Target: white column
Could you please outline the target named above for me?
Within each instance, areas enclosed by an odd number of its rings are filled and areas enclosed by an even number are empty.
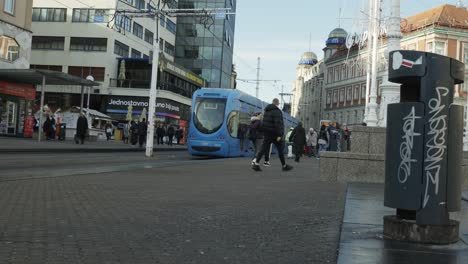
[[[159,15],[155,15],[155,37],[153,41],[153,50],[152,71],[150,92],[149,96],[148,125],[148,129],[146,143],[146,156],[149,157],[153,156],[154,134],[154,124],[155,126],[154,118],[156,110],[157,88],[157,81],[159,58],[159,33],[158,35],[159,29]],[[159,5],[158,7],[157,14],[159,14]]]
[[[372,36],[373,34],[372,43],[372,60],[371,83],[371,88],[369,98],[369,103],[366,124],[372,127],[377,126],[378,119],[377,114],[377,85],[378,63],[378,41],[380,29],[380,0],[375,0],[374,5],[373,19],[374,23],[373,24],[373,29]]]
[[[43,114],[44,105],[45,89],[46,81],[46,77],[44,74],[42,77],[41,93],[40,106],[39,129],[38,132],[38,142],[42,141],[41,140],[43,128],[43,124],[44,120],[43,121],[44,112]]]
[[[367,57],[366,74],[365,99],[364,106],[365,104],[364,122],[367,122],[367,118],[369,111],[369,95],[371,84],[371,66],[372,58],[371,45],[373,36],[374,35],[370,33],[373,31],[373,23],[374,25],[373,15],[374,9],[373,11],[374,0],[369,0],[369,18],[367,46]],[[363,101],[362,100],[361,95],[359,95],[359,102]],[[357,67],[357,60],[355,66],[355,70]]]
[[[464,131],[465,129],[464,136],[464,142],[463,151],[468,151],[468,95],[466,99],[467,101],[465,107],[465,116],[464,118],[465,122]]]
[[[389,20],[389,26],[387,36],[388,40],[386,49],[385,54],[387,61],[389,60],[389,53],[396,50],[400,50],[400,39],[402,38],[401,29],[400,6],[400,0],[391,0],[391,14]],[[388,70],[386,70],[383,78],[383,82],[381,86],[381,98],[379,120],[379,127],[386,127],[387,119],[387,108],[388,104],[396,103],[400,101],[400,84],[393,83],[388,80]]]

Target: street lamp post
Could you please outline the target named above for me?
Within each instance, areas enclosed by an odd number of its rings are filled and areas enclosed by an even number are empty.
[[[87,111],[86,116],[89,121],[89,110],[90,98],[90,94],[91,86],[88,87],[87,105]],[[94,77],[90,75],[86,77],[86,80],[93,82],[94,82]],[[81,110],[82,112],[82,109]]]
[[[153,156],[154,132],[154,124],[155,126],[154,118],[156,110],[157,88],[157,81],[159,58],[159,38],[158,34],[159,30],[159,17],[160,7],[158,2],[158,6],[156,11],[155,24],[155,38],[153,42],[153,48],[152,71],[151,82],[149,103],[148,118],[148,128],[146,144],[146,156],[149,157]]]

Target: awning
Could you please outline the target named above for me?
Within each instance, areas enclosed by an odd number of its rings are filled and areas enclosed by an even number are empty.
[[[74,85],[93,86],[97,86],[101,85],[97,82],[87,80],[80,77],[73,76],[66,73],[55,71],[46,70],[30,69],[0,69],[0,80],[17,83],[27,84],[38,85],[42,84],[43,78],[45,76],[47,85]]]
[[[93,109],[89,109],[89,114],[100,119],[107,120],[111,121],[113,118],[105,114]],[[87,108],[83,108],[83,112],[86,113],[88,110]],[[74,109],[80,110],[80,107],[75,106]]]

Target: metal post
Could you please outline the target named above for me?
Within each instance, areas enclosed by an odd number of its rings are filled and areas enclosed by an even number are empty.
[[[373,8],[374,0],[369,0],[369,23],[368,27],[367,54],[367,67],[366,71],[365,102],[365,107],[364,122],[367,122],[368,117],[369,113],[369,95],[371,84],[371,60],[372,56],[371,49],[371,45],[373,36],[371,33],[373,29],[373,23],[374,25],[373,16]],[[361,96],[358,97],[361,98]]]
[[[46,77],[47,76],[43,75],[42,82],[40,107],[39,127],[38,136],[38,142],[42,141],[41,140],[43,127],[43,115],[44,101],[45,93]]]
[[[373,25],[373,29],[372,36],[373,34],[372,43],[372,60],[371,83],[371,88],[369,98],[369,108],[366,122],[368,126],[377,126],[378,119],[377,116],[377,81],[378,67],[377,69],[378,63],[378,41],[380,29],[380,0],[375,0],[374,4],[373,21],[374,21]]]
[[[84,111],[83,110],[84,100],[84,87],[85,86],[81,85],[81,97],[80,108],[80,112]]]
[[[259,84],[260,80],[259,82],[260,78],[260,57],[258,57],[257,75],[256,90],[256,98],[260,97],[259,96]]]
[[[90,87],[86,87],[88,88],[87,103],[87,111],[86,116],[89,121],[89,111],[90,107],[89,109],[90,99],[90,94],[91,86],[88,86]]]
[[[146,156],[149,157],[153,156],[154,132],[154,118],[156,110],[157,88],[157,81],[159,58],[159,38],[158,34],[159,30],[159,15],[156,15],[155,22],[155,39],[153,42],[153,51],[152,70],[152,74],[150,92],[149,106],[148,115],[148,120],[149,124],[146,143]],[[158,9],[156,12],[159,12],[159,6]]]
[[[387,106],[390,104],[399,102],[400,98],[400,84],[393,83],[388,80],[388,70],[384,71],[383,82],[381,86],[381,98],[379,120],[379,127],[386,127],[387,121]],[[389,53],[396,50],[400,50],[400,40],[402,37],[401,31],[400,4],[400,0],[391,0],[391,15],[389,19],[389,29],[387,35],[388,40],[387,47],[385,52],[385,56],[388,61],[389,58]]]

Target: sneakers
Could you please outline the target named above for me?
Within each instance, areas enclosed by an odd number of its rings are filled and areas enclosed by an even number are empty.
[[[293,167],[289,165],[287,165],[287,164],[283,166],[282,169],[284,171],[289,171],[293,169]]]
[[[263,166],[268,167],[272,166],[271,165],[269,161],[265,161],[263,164]]]
[[[259,164],[255,162],[252,162],[252,169],[255,171],[262,171],[262,169],[261,169]]]

